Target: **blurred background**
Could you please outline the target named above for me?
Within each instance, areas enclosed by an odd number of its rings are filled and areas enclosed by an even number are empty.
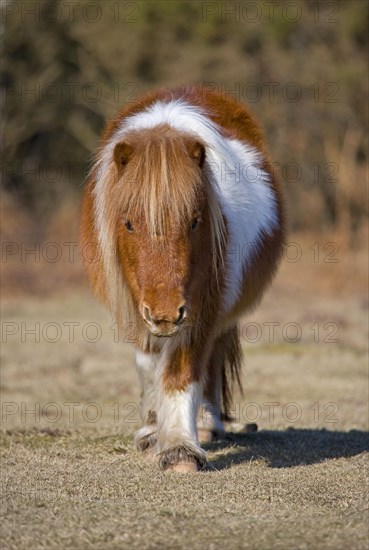
[[[368,2],[359,0],[328,2],[292,1],[267,2],[197,1],[104,1],[28,0],[24,2],[8,0],[2,3],[2,34],[3,54],[1,79],[3,103],[2,150],[3,159],[1,232],[3,242],[2,287],[11,293],[67,291],[84,283],[77,245],[79,203],[84,181],[105,122],[120,108],[150,89],[193,83],[228,94],[248,104],[263,126],[275,168],[283,184],[287,202],[290,234],[312,246],[322,235],[325,243],[334,241],[341,251],[365,250],[368,218],[367,183],[368,74],[367,65],[368,30]]]

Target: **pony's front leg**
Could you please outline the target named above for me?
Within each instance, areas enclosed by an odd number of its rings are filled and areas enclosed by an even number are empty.
[[[175,352],[161,373],[160,391],[157,409],[157,448],[159,455],[159,465],[164,469],[171,469],[179,471],[196,471],[206,465],[206,454],[199,444],[197,435],[196,422],[199,407],[202,397],[202,383],[198,364],[196,369],[193,355],[181,350]]]

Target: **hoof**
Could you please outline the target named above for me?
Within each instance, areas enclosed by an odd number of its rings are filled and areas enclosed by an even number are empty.
[[[216,435],[212,430],[204,429],[200,428],[199,430],[198,428],[198,438],[200,442],[206,443],[211,442],[215,439]]]
[[[137,449],[143,452],[145,456],[148,456],[152,454],[155,455],[155,451],[154,450],[156,446],[157,441],[156,439],[155,432],[151,434],[147,435],[136,440],[136,445]]]
[[[186,473],[191,472],[196,472],[204,467],[207,462],[205,453],[202,449],[184,446],[180,446],[168,449],[159,454],[159,465],[161,469],[166,470]]]
[[[142,454],[144,458],[151,461],[155,461],[157,456],[157,453],[154,446],[149,446],[144,450],[143,450]]]
[[[166,470],[167,471],[182,473],[195,473],[199,471],[200,467],[197,461],[193,460],[194,461],[180,462],[176,463],[178,464],[172,464],[167,467]]]
[[[232,422],[227,425],[228,430],[235,433],[250,433],[257,432],[258,428],[257,424],[253,423],[243,424],[235,422]]]
[[[254,423],[250,423],[245,425],[244,430],[245,432],[250,433],[256,432],[258,431],[258,427],[257,424]]]

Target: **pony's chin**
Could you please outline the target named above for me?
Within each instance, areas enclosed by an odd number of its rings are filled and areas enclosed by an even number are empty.
[[[162,338],[167,337],[171,337],[177,334],[178,334],[180,327],[175,325],[173,327],[169,328],[166,330],[160,330],[159,328],[148,325],[148,328],[153,336],[159,337]]]
[[[150,328],[150,330],[151,334],[157,337],[171,337],[177,334],[178,334],[179,328],[177,327],[176,326],[173,330],[169,331],[157,331],[153,329]]]

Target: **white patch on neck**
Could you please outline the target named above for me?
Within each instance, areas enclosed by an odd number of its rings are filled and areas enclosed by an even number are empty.
[[[227,220],[229,235],[226,268],[226,289],[223,299],[224,311],[229,312],[236,303],[241,291],[245,274],[261,242],[262,233],[271,234],[278,224],[275,195],[270,184],[270,175],[261,169],[263,158],[261,153],[247,143],[234,139],[224,138],[221,134],[221,128],[210,120],[203,110],[182,100],[174,100],[167,102],[159,101],[142,111],[123,120],[120,126],[105,147],[97,163],[98,173],[95,190],[95,203],[98,233],[101,245],[105,245],[104,216],[105,209],[104,186],[105,175],[111,170],[114,146],[130,131],[152,128],[165,123],[177,130],[194,136],[203,142],[206,148],[206,163],[211,183],[218,198],[220,206]]]

